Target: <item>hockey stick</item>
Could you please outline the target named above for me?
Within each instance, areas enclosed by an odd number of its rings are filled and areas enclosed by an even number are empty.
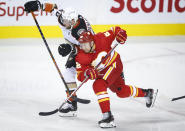
[[[49,45],[48,45],[46,40],[39,25],[37,20],[33,12],[31,12],[32,15],[38,29],[44,42],[47,49],[50,55],[50,57],[51,57],[54,64],[59,74],[61,79],[63,82],[68,93],[70,94],[70,92],[66,82],[64,79],[64,78],[59,68],[53,55],[49,47]],[[86,104],[90,103],[90,100],[77,98],[78,97],[74,97],[74,100],[80,103]]]
[[[182,97],[177,97],[172,99],[171,101],[174,101],[185,98],[185,96],[180,96]]]
[[[89,78],[87,76],[76,89],[71,93],[69,97],[68,96],[64,102],[63,102],[59,108],[49,112],[40,112],[39,115],[42,116],[46,116],[54,114],[61,110],[61,109],[66,102],[69,101],[69,100],[73,95],[75,93],[79,90],[84,83],[88,81]],[[97,66],[96,64],[95,70],[100,66],[103,61],[107,59],[108,55],[109,57],[110,55],[115,48],[116,48],[118,44],[117,42],[114,46],[108,53],[98,64]]]

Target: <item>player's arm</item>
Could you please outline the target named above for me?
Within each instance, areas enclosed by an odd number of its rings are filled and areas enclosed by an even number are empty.
[[[82,82],[85,78],[84,73],[87,68],[88,62],[89,61],[85,61],[89,59],[88,58],[80,49],[75,59],[76,63],[77,78],[78,80]]]
[[[68,43],[71,47],[71,54],[72,52],[75,56],[77,53],[78,49],[77,45],[71,42],[67,39],[65,39],[67,45]]]
[[[58,8],[56,4],[48,3],[43,3],[43,5],[40,1],[36,0],[38,1],[29,1],[24,4],[25,10],[25,11],[29,13],[30,12],[38,11],[40,9],[47,12],[51,12],[55,9],[59,9]]]
[[[66,39],[65,38],[66,43],[59,44],[61,45],[58,47],[58,50],[59,54],[63,56],[64,57],[70,54],[71,53],[74,55],[76,55],[78,51],[78,49],[77,45],[72,43]]]
[[[84,71],[85,73],[86,68],[83,64],[82,66],[77,60],[76,62],[76,67],[77,75],[77,79],[82,82],[85,78]]]
[[[77,75],[77,79],[82,82],[84,79],[88,77],[88,78],[92,80],[97,78],[98,77],[98,73],[91,65],[91,58],[86,54],[82,51],[80,50],[77,55],[76,58],[76,65]]]
[[[88,78],[92,80],[96,79],[98,76],[98,74],[97,70],[96,70],[91,66],[87,66],[83,65],[78,62],[76,62],[77,77],[78,80],[82,82],[85,78]]]
[[[108,44],[112,44],[113,40],[116,39],[117,41],[118,42],[122,44],[124,44],[127,39],[127,34],[125,30],[120,28],[121,27],[115,26],[117,27],[113,27],[109,30],[103,33],[106,41],[107,41]]]
[[[71,33],[70,32],[70,31],[61,26],[60,26],[64,36],[65,42],[65,43],[60,44],[59,48],[58,51],[59,49],[59,54],[63,56],[64,57],[70,54],[70,53],[74,53],[72,54],[75,55],[77,54],[77,50],[78,50],[76,45],[78,44],[74,42],[77,42],[73,40],[75,39],[72,39],[72,36],[67,34]]]

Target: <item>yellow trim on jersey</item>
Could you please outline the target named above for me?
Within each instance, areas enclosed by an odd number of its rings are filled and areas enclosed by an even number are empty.
[[[133,94],[133,87],[131,86],[129,86],[131,91],[131,95],[130,96],[134,95]]]
[[[110,73],[111,73],[113,69],[112,65],[105,74],[103,78],[105,80],[106,80]]]
[[[91,78],[93,79],[94,78],[92,72],[90,72]]]
[[[106,101],[109,101],[111,99],[109,98],[106,98],[98,100],[99,103]]]
[[[109,62],[107,66],[111,65],[112,63],[116,58],[118,54],[117,52],[114,52],[114,55],[110,62]]]
[[[107,91],[104,91],[96,93],[96,95],[100,95],[107,94]]]
[[[79,74],[83,71],[77,71],[77,79],[79,75]]]
[[[105,64],[106,65],[107,65],[111,57],[109,56],[106,61]]]
[[[114,62],[113,67],[116,68],[116,62]]]

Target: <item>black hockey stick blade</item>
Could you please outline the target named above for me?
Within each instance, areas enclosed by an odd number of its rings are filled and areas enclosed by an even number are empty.
[[[39,112],[39,115],[42,116],[47,116],[52,115],[58,112],[59,110],[60,109],[55,109],[55,110],[47,112]],[[75,97],[74,96],[74,100],[80,103],[87,104],[88,104],[92,101],[86,99],[82,99]]]
[[[55,110],[48,112],[39,112],[40,117],[41,116],[45,116],[52,115],[58,112],[59,110],[60,109],[55,109]]]
[[[84,104],[89,104],[91,101],[87,99],[83,99],[76,97],[73,98],[73,99],[78,102]]]
[[[182,97],[177,97],[172,99],[171,101],[174,101],[185,98],[185,96],[180,96]]]

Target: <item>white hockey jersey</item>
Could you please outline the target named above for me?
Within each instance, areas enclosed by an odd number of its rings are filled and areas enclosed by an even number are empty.
[[[84,18],[80,15],[78,15],[77,25],[76,23],[76,25],[71,28],[73,29],[67,29],[62,25],[62,21],[61,21],[60,17],[62,17],[61,10],[56,10],[56,14],[55,12],[59,25],[60,29],[61,28],[64,38],[65,39],[70,42],[74,44],[79,45],[78,39],[80,35],[83,31],[89,31],[93,33],[94,35],[94,33],[89,22]]]

